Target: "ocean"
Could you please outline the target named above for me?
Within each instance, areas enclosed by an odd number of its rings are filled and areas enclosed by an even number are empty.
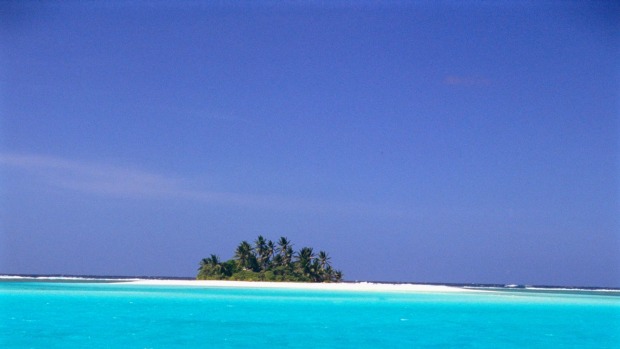
[[[0,348],[323,348],[605,348],[620,348],[620,299],[618,292],[509,290],[489,290],[445,293],[305,290],[295,289],[221,288],[139,285],[129,283],[84,281],[80,282],[27,280],[1,280],[0,285]]]

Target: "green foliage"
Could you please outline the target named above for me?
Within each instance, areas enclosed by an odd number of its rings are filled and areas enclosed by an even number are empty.
[[[246,241],[241,242],[235,251],[234,258],[222,263],[217,255],[211,254],[209,258],[202,258],[196,279],[207,280],[269,281],[304,282],[342,282],[342,271],[334,270],[330,264],[330,258],[326,252],[320,251],[317,257],[312,247],[304,247],[295,253],[292,247],[292,243],[286,238],[282,236],[275,245],[271,240],[267,240],[262,236],[258,236],[253,245]]]
[[[262,281],[259,273],[249,270],[242,270],[240,271],[235,273],[229,278],[230,280],[243,281]]]

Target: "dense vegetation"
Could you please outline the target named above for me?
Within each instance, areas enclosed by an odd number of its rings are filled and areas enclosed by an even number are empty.
[[[258,236],[253,246],[246,241],[241,242],[235,251],[234,258],[222,263],[217,255],[211,254],[209,258],[202,259],[198,271],[197,279],[208,280],[234,280],[257,281],[283,281],[306,282],[342,282],[342,271],[334,270],[330,264],[330,258],[326,252],[320,251],[316,256],[312,247],[304,247],[295,253],[291,243],[287,238],[281,237],[275,245],[271,240],[267,240],[262,236]]]

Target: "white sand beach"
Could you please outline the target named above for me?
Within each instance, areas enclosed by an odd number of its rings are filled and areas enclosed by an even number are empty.
[[[209,287],[220,288],[262,288],[295,289],[320,290],[364,291],[397,292],[429,292],[433,293],[444,292],[471,292],[471,290],[457,287],[438,285],[410,284],[394,284],[363,282],[331,283],[305,283],[283,282],[226,281],[210,280],[163,280],[143,279],[129,281],[130,283],[140,285],[181,286]]]

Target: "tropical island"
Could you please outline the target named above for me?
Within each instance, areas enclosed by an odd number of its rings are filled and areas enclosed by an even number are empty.
[[[246,241],[242,241],[235,250],[234,257],[223,263],[217,255],[212,254],[207,258],[202,259],[198,270],[197,279],[202,280],[266,281],[295,282],[342,282],[343,273],[339,270],[335,270],[330,264],[330,258],[326,252],[320,251],[316,256],[312,247],[304,247],[295,252],[291,241],[282,236],[275,244],[272,240],[267,240],[262,236],[258,236],[253,245]]]

